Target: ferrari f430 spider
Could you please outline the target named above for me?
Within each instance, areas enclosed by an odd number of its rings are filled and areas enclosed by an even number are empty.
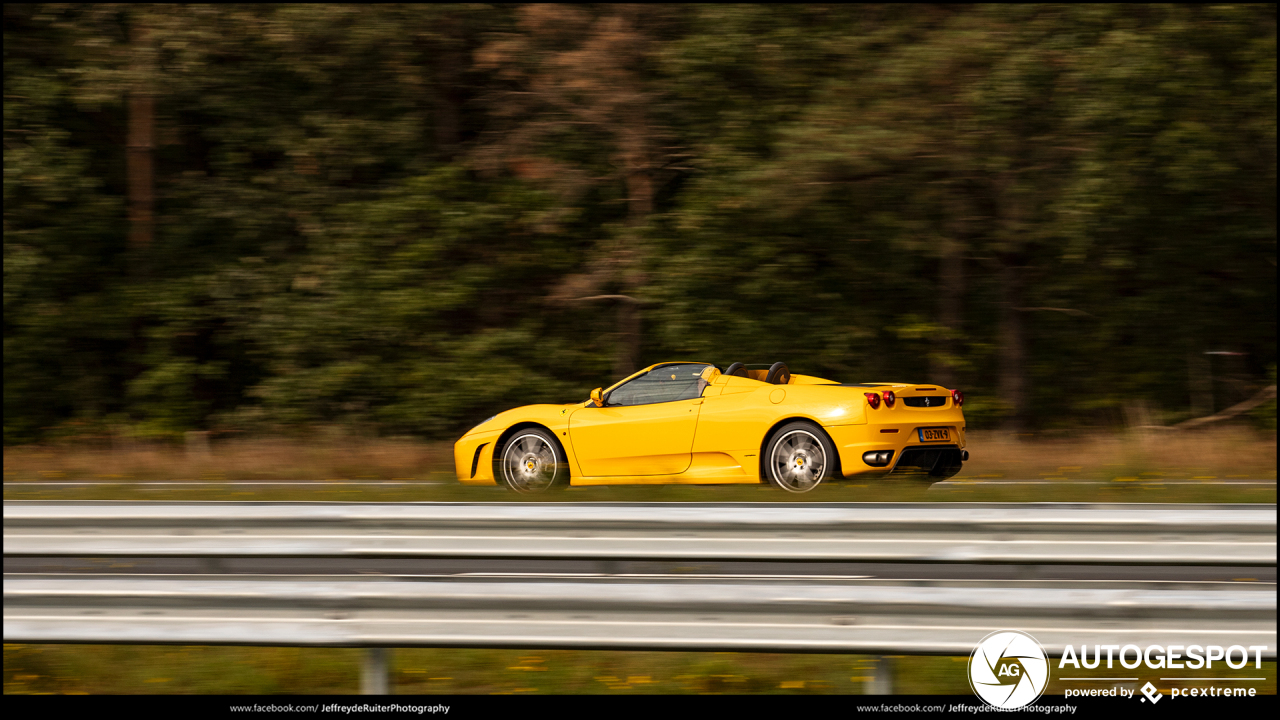
[[[890,383],[844,383],[792,373],[780,362],[768,367],[734,363],[723,369],[709,363],[671,362],[650,366],[606,389],[593,389],[588,400],[566,405],[528,405],[503,412],[470,429],[455,445],[455,467],[460,482],[475,485],[501,484],[523,494],[571,485],[636,484],[769,484],[791,493],[805,493],[826,481],[895,473],[936,481],[956,475],[967,458],[962,392],[932,384]]]

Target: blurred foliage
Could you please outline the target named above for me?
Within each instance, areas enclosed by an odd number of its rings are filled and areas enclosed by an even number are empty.
[[[626,330],[608,302],[576,302],[583,296],[627,294],[641,303],[640,363],[697,358],[719,363],[788,361],[793,371],[852,381],[955,381],[971,401],[970,424],[1093,425],[1119,422],[1124,405],[1144,401],[1167,423],[1191,416],[1197,384],[1206,382],[1218,410],[1275,382],[1275,6],[654,6],[271,6],[5,5],[4,87],[5,443],[27,442],[67,431],[162,436],[198,429],[259,432],[334,423],[364,432],[447,437],[501,409],[533,402],[570,402],[611,381]],[[146,245],[128,241],[130,95],[154,95],[155,234]],[[1240,352],[1201,377],[1199,358],[1208,350]]]

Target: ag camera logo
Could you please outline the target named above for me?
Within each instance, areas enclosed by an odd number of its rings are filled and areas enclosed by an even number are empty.
[[[975,648],[969,662],[969,677],[971,688],[978,697],[993,707],[1008,710],[1024,707],[1038,699],[1048,685],[1049,663],[1043,647],[1029,634],[1018,631],[1003,630],[991,633],[981,640]]]

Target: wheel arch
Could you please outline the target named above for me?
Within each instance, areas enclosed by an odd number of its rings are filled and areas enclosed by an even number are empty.
[[[492,456],[495,480],[499,480],[499,470],[498,466],[501,461],[501,452],[505,451],[505,447],[508,440],[519,431],[527,429],[536,429],[544,431],[551,437],[565,462],[565,468],[572,478],[572,463],[564,446],[556,432],[542,423],[531,421],[523,421],[514,424],[504,430],[494,443],[494,450]]]
[[[767,474],[766,461],[766,453],[771,440],[782,427],[794,422],[804,422],[813,426],[824,436],[834,450],[834,467],[832,473],[831,480],[843,479],[843,471],[838,447],[835,442],[818,421],[810,417],[799,415],[783,417],[773,423],[763,437],[758,450],[758,469],[759,481],[765,484],[769,482]]]

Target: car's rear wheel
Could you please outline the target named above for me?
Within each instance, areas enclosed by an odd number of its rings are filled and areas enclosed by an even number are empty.
[[[834,473],[836,454],[833,445],[822,430],[809,422],[793,422],[779,429],[772,437],[765,453],[765,469],[767,478],[772,485],[793,493],[806,493],[817,487],[823,479]]]
[[[500,466],[501,476],[507,487],[519,493],[538,493],[567,485],[569,475],[567,463],[554,438],[547,432],[536,428],[517,430],[505,444],[501,454]]]

